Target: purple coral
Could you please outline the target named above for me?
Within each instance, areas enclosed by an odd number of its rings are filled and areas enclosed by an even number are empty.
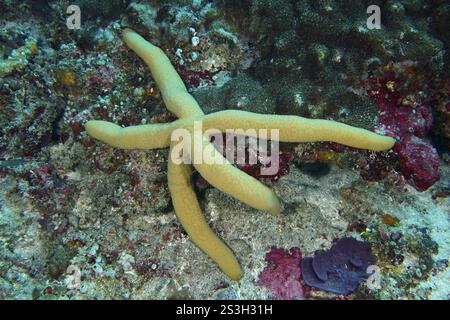
[[[372,254],[370,244],[359,241],[353,238],[342,238],[337,242],[327,251],[322,252],[313,257],[302,258],[301,267],[303,278],[306,284],[312,287],[338,294],[349,294],[357,289],[362,279],[365,279],[370,275],[366,273],[368,266],[375,264],[377,258]]]
[[[291,248],[289,251],[273,246],[266,254],[265,258],[267,265],[264,270],[260,273],[259,277],[258,284],[267,288],[273,292],[275,299],[282,300],[303,299],[308,289],[300,280],[301,278],[301,270],[300,266],[301,254],[299,248],[295,247]]]

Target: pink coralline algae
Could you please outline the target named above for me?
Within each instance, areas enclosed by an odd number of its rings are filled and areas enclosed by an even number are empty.
[[[394,147],[395,152],[397,152],[400,160],[400,171],[408,182],[415,188],[420,191],[426,190],[434,184],[440,178],[438,173],[439,163],[439,156],[434,148],[423,140],[414,136],[406,136],[399,141]]]
[[[401,79],[388,76],[384,78],[376,78],[378,89],[369,91],[369,94],[373,97],[379,108],[378,123],[378,129],[382,129],[389,135],[393,136],[414,135],[420,137],[425,137],[432,125],[433,119],[431,105],[417,101],[409,101],[406,96],[403,99],[399,88],[402,84]]]
[[[249,141],[254,138],[249,137],[245,144],[245,149],[242,155],[245,159],[238,158],[239,156],[237,149],[239,142],[233,141],[237,135],[225,133],[220,136],[213,135],[211,140],[218,151],[231,162],[235,164],[238,168],[269,186],[273,186],[276,181],[281,177],[288,174],[290,170],[290,165],[294,158],[293,153],[288,150],[284,150],[273,152],[261,149],[261,138],[257,143],[254,139],[250,144]],[[196,181],[197,186],[202,190],[208,186],[207,182],[199,176]],[[270,146],[270,142],[266,141],[267,145]]]
[[[263,271],[259,275],[258,284],[267,288],[273,292],[275,300],[287,300],[304,299],[309,288],[301,282],[301,270],[300,266],[301,256],[300,249],[296,247],[291,248],[289,251],[274,246],[266,254],[265,258],[267,265]]]
[[[115,70],[112,68],[108,68],[103,66],[98,68],[97,68],[95,73],[91,75],[91,77],[87,80],[86,84],[93,87],[100,88],[104,92],[111,92],[113,89],[113,84],[115,80]]]
[[[176,67],[183,81],[191,87],[197,87],[210,85],[214,85],[215,83],[213,76],[219,72],[222,68],[218,68],[217,71],[211,71],[207,70],[201,71],[190,70],[184,66],[178,64]]]
[[[435,148],[424,139],[433,125],[432,108],[425,94],[427,87],[426,83],[418,76],[415,67],[407,64],[400,65],[389,66],[383,75],[369,78],[369,85],[368,94],[373,98],[379,109],[377,130],[398,139],[393,149],[398,156],[399,166],[398,170],[408,183],[419,191],[425,191],[439,180],[439,157]],[[380,179],[384,178],[383,174]]]
[[[272,173],[264,174],[261,169],[264,168],[268,168],[274,164],[273,158],[269,155],[265,153],[259,153],[258,162],[254,165],[247,163],[238,166],[241,170],[258,179],[263,181],[268,185],[273,185],[280,177],[285,175],[289,173],[290,169],[289,165],[293,159],[293,154],[288,151],[282,151],[278,153],[278,158],[277,169]]]

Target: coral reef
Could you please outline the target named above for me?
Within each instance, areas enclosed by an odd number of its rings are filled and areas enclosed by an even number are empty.
[[[18,48],[13,50],[9,56],[4,60],[0,60],[0,77],[3,77],[11,73],[16,70],[20,70],[26,67],[28,61],[32,56],[36,54],[37,50],[37,44],[36,39],[30,37],[26,39],[24,45]]]
[[[366,28],[368,1],[329,0],[158,1],[136,0],[125,1],[0,0],[0,159],[0,299],[272,299],[278,297],[316,299],[450,299],[449,241],[449,91],[449,3],[441,0],[382,1],[378,4],[381,10],[381,29]],[[167,181],[168,151],[164,149],[146,150],[119,150],[94,142],[83,129],[88,120],[101,119],[125,126],[172,123],[177,117],[166,109],[156,82],[138,58],[128,50],[121,38],[125,27],[132,27],[163,50],[206,115],[226,110],[320,118],[337,121],[395,136],[398,142],[391,152],[361,151],[331,143],[281,144],[280,153],[286,155],[286,167],[273,177],[258,177],[253,167],[240,167],[271,187],[281,201],[282,215],[270,218],[214,188],[207,188],[195,171],[196,194],[208,225],[233,248],[245,275],[238,284],[226,278],[192,242],[175,216]],[[316,289],[305,291],[298,260],[330,249],[336,240],[349,237],[369,242],[376,257],[380,283],[380,289],[362,283],[352,294],[342,295]],[[70,31],[65,25],[67,6],[76,2],[82,9],[82,29]],[[265,287],[257,279],[268,274]],[[285,273],[291,269],[295,278]]]
[[[364,78],[368,71],[379,65],[384,65],[392,59],[423,61],[433,60],[434,69],[438,70],[442,63],[443,43],[431,34],[435,22],[426,20],[426,16],[445,11],[441,8],[413,1],[404,4],[396,1],[388,1],[379,6],[384,15],[381,29],[369,31],[366,26],[366,8],[372,3],[368,0],[349,5],[347,1],[301,1],[247,0],[238,2],[220,1],[220,5],[225,12],[225,18],[235,30],[239,30],[259,49],[260,55],[250,70],[251,74],[262,82],[264,88],[277,98],[277,111],[285,113],[321,117],[325,115],[334,119],[371,128],[374,123],[370,121],[376,113],[376,109],[365,94],[361,93],[359,79]],[[418,10],[424,15],[419,18]]]

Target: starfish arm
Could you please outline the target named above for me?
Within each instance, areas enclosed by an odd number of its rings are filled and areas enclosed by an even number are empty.
[[[203,215],[191,182],[191,168],[185,164],[176,164],[169,158],[168,171],[168,183],[174,208],[179,221],[188,234],[191,240],[213,260],[215,261],[221,270],[233,280],[240,280],[242,277],[242,271],[236,257],[229,247],[214,233],[207,223]]]
[[[170,140],[171,132],[178,126],[179,120],[171,123],[161,124],[151,124],[147,125],[131,126],[123,128],[116,124],[110,122],[98,120],[90,120],[85,125],[85,129],[90,136],[107,144],[114,147],[124,149],[152,149],[168,147],[170,144]]]
[[[278,129],[279,131],[279,140],[286,142],[304,142],[327,141],[334,142],[357,148],[373,150],[378,151],[391,149],[396,140],[387,136],[380,135],[365,129],[355,127],[338,122],[328,120],[316,119],[309,119],[297,116],[256,114],[250,112],[235,110],[228,110],[206,115],[203,119],[203,129],[215,128],[222,131],[229,129]]]
[[[162,94],[165,103],[168,109],[180,118],[184,118],[196,115],[203,115],[202,111],[195,99],[188,93],[182,80],[172,65],[169,59],[161,49],[147,41],[141,36],[131,29],[125,29],[123,32],[123,38],[126,43],[138,56],[142,58],[149,68]]]
[[[280,212],[280,203],[274,191],[256,179],[231,164],[206,138],[201,139],[193,139],[192,144],[194,148],[194,152],[202,152],[200,161],[196,161],[195,157],[191,157],[194,166],[201,175],[204,178],[212,185],[218,189],[247,204],[254,208],[276,215]]]

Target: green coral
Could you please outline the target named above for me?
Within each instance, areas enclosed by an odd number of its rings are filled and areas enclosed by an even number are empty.
[[[23,46],[13,50],[7,59],[3,60],[0,59],[0,77],[3,77],[11,73],[16,70],[21,70],[27,66],[30,58],[34,56],[37,52],[38,48],[37,47],[37,41],[34,37],[29,37],[25,42]]]

